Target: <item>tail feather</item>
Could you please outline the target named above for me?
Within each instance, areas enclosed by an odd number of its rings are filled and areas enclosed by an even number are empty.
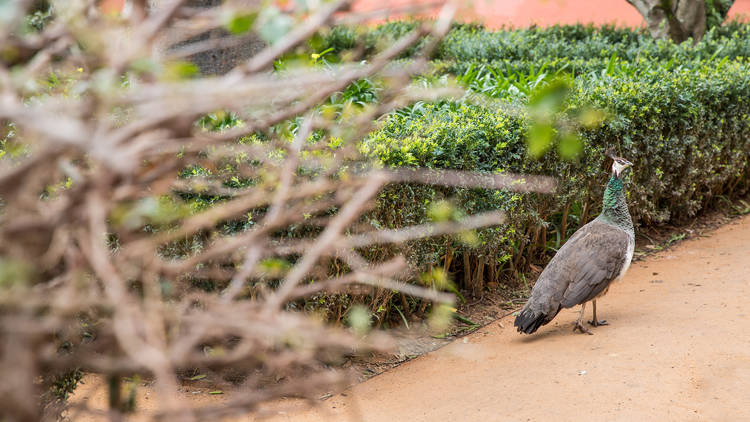
[[[523,309],[519,315],[516,318],[514,322],[514,326],[517,327],[518,332],[522,332],[526,334],[532,334],[540,327],[549,321],[546,314],[540,312],[536,312],[530,309]]]

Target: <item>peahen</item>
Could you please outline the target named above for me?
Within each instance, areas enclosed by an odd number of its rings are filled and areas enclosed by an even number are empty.
[[[579,330],[583,333],[593,334],[582,323],[586,301],[593,301],[593,319],[588,323],[594,326],[607,325],[606,321],[597,320],[596,309],[596,299],[606,293],[612,281],[623,277],[631,262],[635,246],[633,225],[627,206],[622,178],[624,172],[632,163],[609,152],[608,156],[613,159],[612,171],[603,196],[603,210],[597,218],[580,228],[557,252],[541,274],[533,288],[529,299],[515,320],[514,324],[520,333],[533,334],[539,327],[550,322],[562,308],[570,308],[581,303],[581,312],[573,330]]]

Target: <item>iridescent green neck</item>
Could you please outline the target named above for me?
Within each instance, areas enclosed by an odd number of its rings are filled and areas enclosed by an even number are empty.
[[[634,229],[627,205],[624,188],[623,181],[612,174],[609,180],[604,193],[603,200],[603,205],[601,214],[597,218],[607,223],[618,227],[626,231],[632,235],[634,234]]]
[[[624,186],[621,180],[612,174],[609,180],[604,193],[603,200],[603,211],[608,209],[612,209],[617,207],[618,203],[617,199],[621,196],[624,196]]]

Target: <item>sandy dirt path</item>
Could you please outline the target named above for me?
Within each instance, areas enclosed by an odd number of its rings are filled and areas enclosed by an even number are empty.
[[[516,333],[511,316],[495,322],[477,332],[395,368],[322,402],[318,409],[294,412],[294,403],[279,403],[285,410],[269,418],[274,422],[301,421],[319,422],[522,421],[750,421],[750,293],[750,215],[729,223],[704,237],[687,241],[633,264],[625,279],[611,288],[608,295],[599,301],[599,316],[612,324],[594,329],[595,335],[574,334],[571,330],[579,308],[562,311],[554,321],[529,337]],[[182,393],[192,406],[216,404],[242,392],[236,391],[215,397],[191,387]],[[95,376],[87,376],[88,382],[77,389],[74,402],[95,391],[93,401],[103,407],[107,400]],[[138,405],[142,410],[152,407],[157,398],[142,390]],[[237,421],[257,421],[251,417],[240,417]],[[77,420],[105,420],[73,417]]]
[[[623,281],[612,287],[608,295],[598,302],[600,315],[612,325],[596,328],[593,336],[571,333],[578,309],[562,311],[554,321],[529,337],[514,332],[512,316],[496,322],[473,334],[376,377],[322,403],[321,408],[311,412],[279,415],[277,421],[363,421],[367,422],[428,421],[654,421],[750,421],[750,280],[750,216],[734,221],[703,238],[687,241],[633,265]]]

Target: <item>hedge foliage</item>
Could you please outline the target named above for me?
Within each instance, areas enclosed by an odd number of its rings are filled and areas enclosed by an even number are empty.
[[[544,263],[570,234],[597,214],[607,174],[603,151],[609,146],[616,146],[623,156],[636,163],[628,183],[630,211],[637,226],[684,222],[726,197],[745,194],[750,185],[750,25],[732,24],[713,30],[698,44],[655,41],[639,30],[574,26],[492,32],[473,26],[456,26],[442,42],[435,58],[435,74],[451,74],[470,89],[501,101],[484,103],[471,100],[417,104],[393,114],[363,144],[363,150],[386,165],[496,172],[518,172],[558,176],[561,185],[557,195],[516,194],[483,190],[450,189],[417,185],[393,185],[381,195],[372,223],[386,228],[425,222],[442,200],[451,198],[459,213],[471,214],[492,209],[506,209],[509,219],[504,226],[478,232],[475,239],[437,238],[410,243],[406,249],[413,262],[423,268],[441,266],[452,272],[460,285],[477,293],[486,283],[526,270],[529,263]],[[579,116],[593,108],[607,115],[603,123],[577,129],[584,148],[576,161],[563,160],[553,151],[538,160],[528,157],[525,140],[530,124],[527,115],[507,112],[507,108],[496,104],[527,100],[529,95],[562,76],[572,85],[562,114]],[[384,25],[372,33],[398,27],[393,36],[400,36],[406,23]]]
[[[653,39],[645,29],[620,28],[613,26],[570,25],[489,31],[480,25],[468,24],[456,24],[441,42],[432,59],[438,61],[465,63],[483,62],[497,65],[512,63],[584,63],[591,60],[602,62],[614,55],[629,61],[638,59],[688,61],[727,57],[731,59],[750,56],[750,26],[739,22],[730,22],[721,26],[710,29],[701,41],[694,45],[689,42],[678,44],[668,41]],[[315,39],[310,45],[317,50],[338,53],[363,45],[366,55],[388,46],[415,28],[419,23],[395,21],[370,29],[346,27],[335,27],[329,32]],[[419,51],[424,41],[408,51],[407,55],[412,55]]]
[[[379,196],[376,208],[364,219],[376,228],[392,228],[497,209],[505,210],[509,219],[501,226],[452,237],[439,237],[411,242],[401,247],[414,265],[424,271],[443,269],[424,280],[449,274],[457,286],[478,296],[489,281],[512,285],[534,264],[543,265],[575,230],[598,214],[608,172],[603,151],[615,145],[623,156],[636,163],[628,182],[630,209],[637,227],[684,222],[727,197],[741,195],[750,190],[750,26],[735,23],[711,30],[699,44],[655,42],[643,31],[610,27],[561,26],[544,29],[487,31],[475,25],[455,25],[432,57],[433,69],[422,78],[424,84],[439,83],[451,76],[474,93],[459,101],[419,102],[390,114],[361,144],[362,151],[387,166],[539,174],[557,176],[561,186],[555,195],[523,194],[481,189],[461,189],[412,184],[389,185]],[[523,104],[562,80],[569,92],[557,114],[562,121],[571,120],[582,147],[577,160],[562,159],[554,148],[537,160],[528,155],[527,136],[533,124]],[[396,22],[367,30],[338,27],[313,39],[310,46],[320,62],[333,61],[363,42],[365,59],[416,27],[414,22]],[[383,291],[369,299],[379,322],[403,320],[403,314],[423,315],[425,304]],[[328,107],[365,106],[378,101],[378,80],[361,80],[330,99]],[[333,319],[356,300],[346,295],[321,295],[303,306],[333,309]],[[211,116],[200,123],[212,131],[235,124],[230,116]],[[373,260],[388,258],[394,251],[384,248],[365,251]],[[209,206],[221,197],[190,197],[198,207]],[[249,222],[235,222],[227,232],[241,231]],[[203,169],[186,169],[185,178],[200,173]],[[403,61],[420,50],[420,44],[405,54]],[[295,131],[292,121],[285,130]],[[286,236],[304,235],[290,231]]]
[[[607,26],[599,28],[581,25],[499,31],[489,31],[474,27],[458,27],[451,31],[442,42],[435,59],[446,60],[484,62],[521,60],[535,62],[562,58],[586,60],[609,58],[613,54],[631,61],[641,57],[653,60],[673,60],[684,61],[714,57],[727,57],[731,58],[748,56],[750,52],[750,44],[748,40],[750,29],[746,24],[732,23],[724,27],[715,28],[707,32],[706,36],[696,45],[689,43],[676,44],[670,41],[656,40],[643,31]]]

